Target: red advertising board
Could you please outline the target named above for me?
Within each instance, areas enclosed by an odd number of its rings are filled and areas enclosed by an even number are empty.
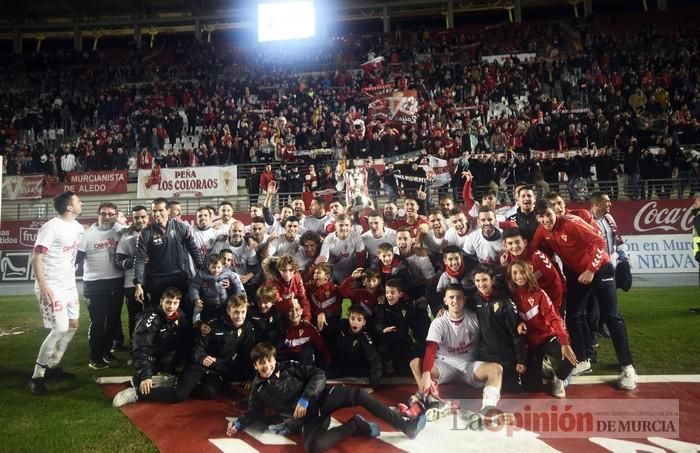
[[[617,223],[621,235],[679,234],[691,234],[691,226],[693,218],[691,211],[693,202],[687,199],[674,199],[672,200],[631,200],[617,201],[613,200],[611,212]],[[571,203],[569,207],[589,208],[589,203]]]
[[[127,170],[119,171],[77,172],[67,173],[63,182],[53,177],[47,177],[45,181],[42,193],[44,197],[54,196],[65,191],[72,191],[79,195],[113,194],[127,192]]]

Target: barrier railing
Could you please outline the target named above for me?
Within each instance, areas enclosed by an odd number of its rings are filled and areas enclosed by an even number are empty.
[[[639,191],[641,197],[650,199],[667,198],[688,198],[700,190],[700,179],[683,180],[672,177],[671,179],[640,180]],[[3,201],[2,220],[39,220],[48,219],[55,216],[51,200],[22,200],[20,201]],[[216,207],[225,200],[233,204],[235,213],[248,212],[252,204],[260,203],[264,200],[265,194],[252,195],[243,193],[235,196],[221,197],[179,198],[183,214],[194,214],[199,207],[210,205]],[[594,181],[592,186],[588,185],[587,194],[599,190],[606,192],[614,199],[631,199],[627,178],[622,177],[617,180],[607,181]],[[130,215],[132,208],[138,205],[144,205],[150,210],[151,199],[110,200],[106,198],[100,200],[83,200],[83,216],[93,216],[102,201],[114,201],[126,215]],[[540,196],[547,190],[557,190],[565,200],[572,201],[567,182],[563,181],[559,183],[549,183],[547,188],[543,184],[535,185]],[[429,196],[432,204],[437,205],[439,198],[444,195],[452,196],[453,190],[450,186],[429,187]],[[277,193],[272,206],[276,209],[292,199],[301,197],[303,193]],[[506,189],[499,192],[500,202],[504,204],[513,204],[513,186],[509,185]],[[380,208],[387,200],[386,193],[383,189],[378,192],[377,200]],[[490,188],[487,186],[475,186],[474,191],[477,196]],[[338,192],[334,197],[344,202],[346,192]],[[457,190],[457,201],[461,202],[461,190]],[[585,200],[585,194],[579,194],[579,200]],[[399,195],[399,200],[403,200],[403,195]],[[683,188],[682,197],[680,192]]]

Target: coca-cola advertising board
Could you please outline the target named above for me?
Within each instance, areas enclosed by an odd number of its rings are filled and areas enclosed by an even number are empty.
[[[671,200],[613,200],[611,212],[617,223],[621,235],[636,235],[691,234],[691,227],[693,218],[692,211],[693,200],[683,199],[675,199]],[[571,203],[570,207],[575,207],[587,209],[589,205],[585,203]]]
[[[693,200],[683,199],[671,200],[631,200],[619,201],[613,200],[611,213],[625,242],[633,274],[670,273],[696,273],[698,266],[693,254],[691,231],[693,218],[692,209]],[[579,203],[572,203],[570,207],[588,208],[589,204]]]

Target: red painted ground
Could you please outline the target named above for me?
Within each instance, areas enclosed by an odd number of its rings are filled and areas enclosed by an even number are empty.
[[[225,417],[238,416],[246,405],[238,401],[244,398],[244,394],[232,389],[230,393],[215,401],[190,400],[180,404],[140,403],[124,406],[123,411],[136,427],[146,435],[162,452],[221,452],[208,439],[225,437],[224,433],[226,424]],[[633,392],[622,392],[606,384],[580,385],[570,386],[567,390],[567,400],[586,399],[608,399],[615,400],[614,406],[625,407],[625,402],[642,399],[677,399],[680,403],[680,440],[700,445],[700,383],[657,383],[653,384],[640,384]],[[333,451],[342,452],[389,452],[402,451],[389,444],[375,439],[350,438]],[[560,451],[581,453],[608,451],[586,439],[541,439],[550,446]],[[302,452],[300,436],[291,436],[297,446],[275,446],[262,444],[248,434],[242,433],[238,437],[260,452]],[[390,405],[403,400],[414,390],[409,385],[385,387],[374,395]],[[464,387],[446,387],[441,389],[444,397],[480,399],[479,391]],[[346,409],[333,414],[340,422],[348,419],[358,411],[371,418],[364,410]],[[103,390],[109,398],[124,387],[119,385],[104,385]],[[544,394],[520,394],[509,397],[542,399],[549,397]],[[380,423],[383,432],[390,432],[395,430],[384,423]],[[645,439],[627,439],[638,443],[653,445]]]

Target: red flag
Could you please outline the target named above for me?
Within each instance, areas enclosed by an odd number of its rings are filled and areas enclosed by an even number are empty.
[[[379,69],[381,68],[385,59],[383,56],[378,56],[361,64],[360,67],[366,72],[370,72],[374,70]]]

